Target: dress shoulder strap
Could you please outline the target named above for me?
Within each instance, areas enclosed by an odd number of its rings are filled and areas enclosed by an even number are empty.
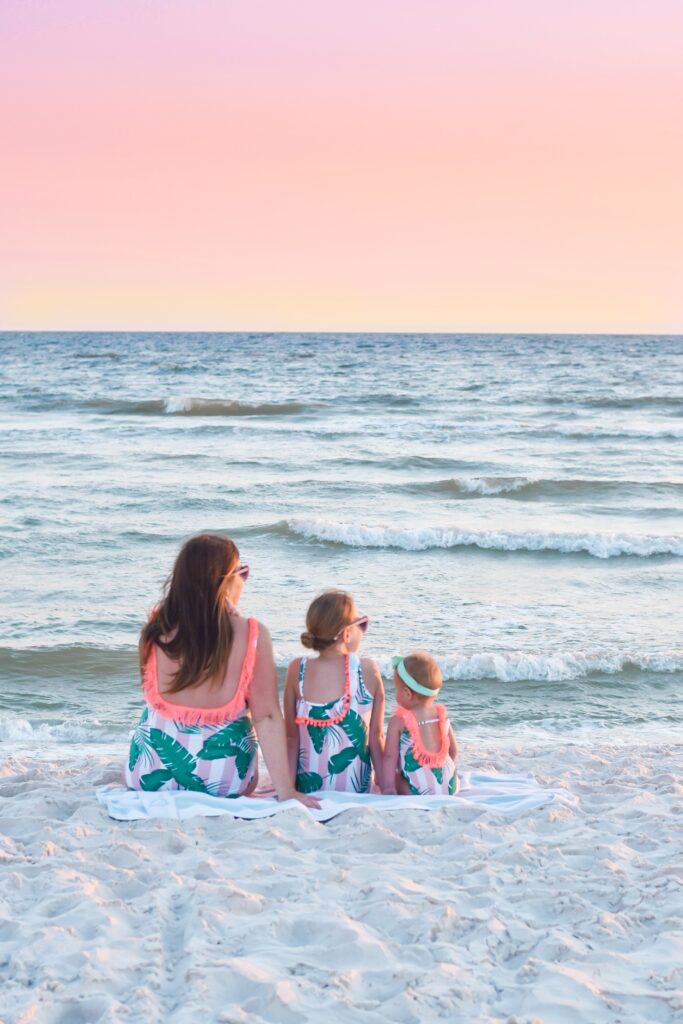
[[[349,665],[351,681],[351,690],[353,696],[357,696],[359,692],[363,687],[363,680],[361,660],[357,653],[354,653],[349,656]]]
[[[239,694],[246,700],[248,690],[253,678],[255,669],[259,631],[259,623],[257,619],[251,617],[247,620],[248,624],[247,646],[240,673],[240,676],[236,693],[232,702],[236,702]]]

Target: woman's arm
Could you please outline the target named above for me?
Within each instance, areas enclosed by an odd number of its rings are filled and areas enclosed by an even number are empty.
[[[377,664],[370,659],[363,659],[362,665],[363,679],[374,698],[369,728],[369,749],[377,783],[382,788],[382,760],[384,752],[384,721],[385,697],[383,681]]]
[[[297,799],[305,805],[311,807],[320,807],[319,801],[314,797],[295,792],[290,774],[284,723],[278,697],[277,680],[270,634],[266,627],[260,624],[255,670],[249,692],[249,704],[257,735],[271,779],[276,790],[278,800]]]
[[[298,727],[296,723],[296,707],[298,692],[298,679],[300,659],[297,659],[289,664],[286,675],[283,702],[289,767],[292,780],[295,786],[299,746]]]
[[[396,774],[398,769],[399,753],[399,743],[402,724],[396,717],[392,717],[388,726],[386,740],[382,762],[382,792],[386,795],[396,795]]]
[[[144,641],[141,635],[138,645],[138,659],[141,679],[143,675],[148,651],[148,645]]]

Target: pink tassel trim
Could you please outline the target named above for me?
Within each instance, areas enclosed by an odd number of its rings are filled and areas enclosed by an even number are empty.
[[[424,746],[417,721],[413,712],[399,706],[396,707],[395,713],[402,722],[410,734],[415,758],[422,767],[439,768],[443,766],[448,755],[450,738],[448,717],[444,705],[435,704],[434,709],[437,714],[441,736],[440,748],[437,752],[428,751]]]
[[[345,655],[345,686],[342,705],[342,710],[339,714],[324,720],[316,719],[304,716],[298,716],[294,718],[297,725],[308,725],[326,728],[339,723],[345,718],[349,710],[351,697],[350,688],[350,669],[349,656]]]
[[[152,647],[144,668],[142,679],[143,692],[147,704],[154,710],[168,718],[189,725],[217,725],[237,717],[238,713],[246,707],[248,692],[253,676],[255,667],[259,625],[256,619],[248,618],[248,630],[247,647],[235,693],[227,704],[213,708],[192,707],[176,704],[165,700],[158,688],[156,649]]]

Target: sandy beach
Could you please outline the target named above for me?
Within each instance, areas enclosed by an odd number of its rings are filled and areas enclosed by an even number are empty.
[[[566,789],[580,798],[575,808],[558,803],[511,819],[459,803],[435,813],[354,811],[321,826],[299,810],[254,823],[227,818],[123,823],[111,821],[95,799],[95,786],[120,780],[120,760],[94,752],[73,763],[17,756],[3,762],[0,792],[0,969],[3,1024],[84,1024],[149,1021],[308,1022],[324,1014],[337,1022],[477,1021],[492,1024],[671,1022],[683,1019],[683,872],[681,852],[683,745],[559,745],[554,749],[516,746],[468,752],[468,767],[489,771],[532,771],[540,783]]]

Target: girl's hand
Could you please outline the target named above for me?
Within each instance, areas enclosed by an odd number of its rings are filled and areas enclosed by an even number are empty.
[[[290,791],[277,796],[278,801],[285,801],[291,799],[295,799],[302,803],[304,806],[315,809],[320,809],[321,805],[319,799],[309,794],[304,794],[294,790]]]
[[[303,794],[296,791],[292,796],[305,806],[314,809],[320,809],[321,805],[319,799],[309,794]]]

